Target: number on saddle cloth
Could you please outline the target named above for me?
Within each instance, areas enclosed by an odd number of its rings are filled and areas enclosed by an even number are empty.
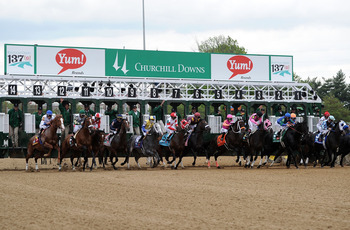
[[[319,144],[323,144],[323,142],[325,142],[327,135],[322,135],[322,133],[318,133],[315,137],[315,143]]]

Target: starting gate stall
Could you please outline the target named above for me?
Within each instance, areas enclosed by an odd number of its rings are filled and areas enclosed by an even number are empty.
[[[23,113],[28,113],[28,102],[33,101],[41,105],[45,104],[47,109],[55,109],[54,113],[60,113],[57,108],[61,98],[70,103],[73,114],[78,113],[79,103],[88,103],[93,110],[102,114],[102,129],[109,133],[110,117],[104,114],[106,107],[116,107],[118,113],[123,115],[130,123],[130,133],[132,133],[133,121],[131,115],[125,115],[135,104],[142,115],[142,120],[147,119],[152,108],[164,100],[163,108],[164,122],[174,108],[184,119],[190,112],[191,106],[195,106],[200,113],[202,118],[206,119],[211,127],[211,135],[220,133],[223,117],[211,115],[222,106],[228,109],[221,114],[225,118],[231,107],[245,106],[245,119],[254,112],[257,106],[263,105],[267,108],[266,112],[272,119],[271,112],[275,106],[281,104],[290,112],[293,105],[303,106],[305,113],[304,119],[314,126],[313,119],[308,117],[313,114],[316,107],[321,108],[321,100],[308,84],[294,82],[291,76],[293,69],[292,56],[207,54],[201,53],[153,51],[120,50],[116,49],[88,48],[18,45],[5,44],[5,75],[0,75],[0,103],[7,101],[21,103]],[[23,71],[11,61],[17,60],[19,49],[32,54],[31,66]],[[32,135],[35,122],[30,115],[25,115],[25,134]],[[8,135],[8,130],[3,129],[2,136],[7,136],[0,141],[0,148],[9,149],[4,140]],[[233,69],[239,61],[242,68],[239,73]],[[262,64],[255,67],[259,72],[250,71],[255,63]],[[3,111],[2,105],[0,113],[5,113],[5,118],[8,111]],[[276,80],[279,73],[282,80]],[[264,70],[259,70],[260,66],[264,66]],[[252,62],[243,63],[245,59]],[[286,75],[290,80],[284,81]],[[26,56],[26,60],[30,60],[30,56]],[[26,148],[26,143],[20,147]],[[74,67],[71,62],[75,62]]]

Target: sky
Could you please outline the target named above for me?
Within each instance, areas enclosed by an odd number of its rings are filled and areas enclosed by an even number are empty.
[[[333,77],[340,69],[346,74],[346,82],[350,84],[350,18],[349,13],[350,1],[342,0],[325,1],[321,0],[246,0],[242,1],[234,0],[144,0],[145,20],[145,34],[146,50],[177,51],[198,52],[197,44],[211,37],[222,35],[233,38],[251,54],[292,55],[294,62],[294,72],[303,79],[316,77],[320,79]],[[37,44],[41,45],[136,49],[143,50],[143,31],[142,0],[0,0],[0,74],[4,74],[4,44]]]

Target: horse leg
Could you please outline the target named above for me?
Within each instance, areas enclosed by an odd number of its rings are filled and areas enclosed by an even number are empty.
[[[214,154],[215,164],[216,164],[216,168],[220,169],[220,167],[217,160],[219,155],[219,151],[218,151]],[[210,160],[208,163],[208,168],[210,168]]]
[[[192,150],[193,155],[194,159],[194,160],[192,164],[192,166],[195,166],[196,162],[197,156],[196,152]]]
[[[34,151],[33,147],[31,146],[29,146],[27,151],[26,160],[26,171],[28,171],[29,167],[28,163],[29,159],[32,155]]]
[[[35,157],[35,169],[38,173],[40,171],[38,167],[38,165],[37,161],[39,157],[39,155],[38,153]]]
[[[265,156],[266,158],[267,159],[267,155],[262,155],[261,153],[261,156],[259,164],[257,168],[259,169],[263,164],[262,161]],[[265,163],[264,166],[266,163],[267,160],[264,162]]]
[[[295,164],[296,169],[299,169],[298,164],[296,158],[298,152],[296,151],[298,150],[294,150],[290,149],[290,153],[292,153],[288,155],[291,155],[292,160],[294,161],[294,166]],[[290,161],[289,164],[290,166]],[[289,159],[289,156],[288,157]]]
[[[179,158],[179,162],[177,163],[173,169],[177,169],[179,165],[182,161],[183,156],[182,154]]]

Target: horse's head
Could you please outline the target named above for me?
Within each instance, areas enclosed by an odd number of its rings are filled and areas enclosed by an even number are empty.
[[[88,128],[92,127],[93,123],[92,119],[89,115],[89,117],[85,117],[85,119],[82,126],[86,128]]]
[[[52,121],[52,125],[56,126],[56,127],[61,129],[63,132],[65,129],[64,123],[62,115],[56,115],[56,116]]]
[[[269,119],[265,119],[264,124],[264,130],[270,130],[268,129],[272,128],[272,124],[270,120]]]
[[[155,123],[152,127],[149,134],[152,135],[156,135],[156,137],[162,136],[163,134],[163,133],[159,124],[157,123]]]
[[[294,126],[294,128],[303,135],[309,134],[308,133],[309,131],[308,126],[306,122],[307,121],[302,121],[304,122],[299,122],[301,123],[297,122]]]
[[[127,119],[123,119],[122,121],[121,130],[124,130],[126,132],[130,130],[130,124],[128,120]]]
[[[240,133],[245,131],[246,129],[244,120],[240,119],[237,120],[237,121],[232,124],[231,125],[231,130],[235,133]]]
[[[199,131],[210,131],[211,129],[207,122],[203,119],[198,123],[197,128]]]

